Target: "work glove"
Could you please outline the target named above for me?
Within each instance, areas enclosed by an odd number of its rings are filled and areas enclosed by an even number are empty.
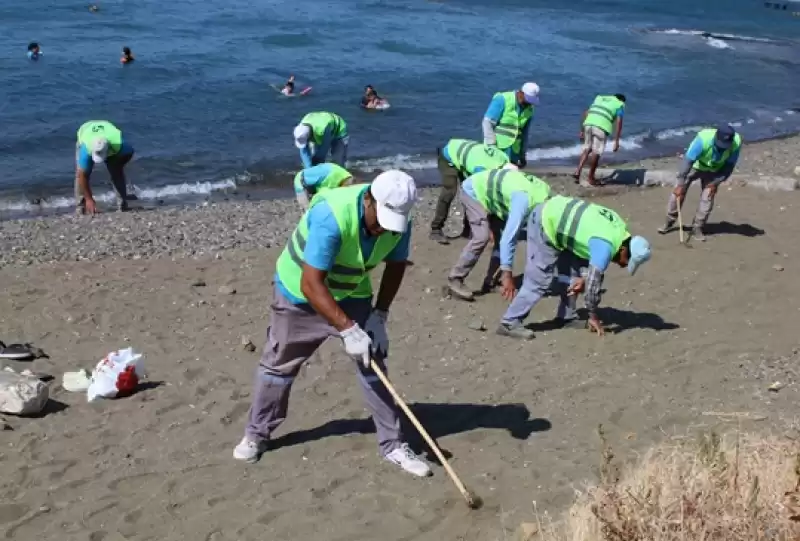
[[[389,339],[386,329],[386,324],[388,317],[388,312],[382,310],[374,309],[367,320],[365,325],[365,329],[372,342],[371,350],[374,355],[380,355],[384,357],[388,356]]]
[[[370,368],[370,351],[372,342],[369,336],[357,323],[340,333],[346,352],[351,358],[362,363],[363,367],[367,369]]]

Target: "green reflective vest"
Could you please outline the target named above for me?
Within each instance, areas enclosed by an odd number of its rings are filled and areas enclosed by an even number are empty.
[[[477,200],[489,213],[505,221],[508,217],[512,197],[514,193],[523,192],[529,196],[529,210],[533,209],[534,206],[545,201],[550,195],[550,188],[548,184],[533,175],[514,170],[495,170],[482,171],[470,177],[471,183]]]
[[[581,259],[589,259],[589,241],[593,236],[607,241],[611,244],[614,255],[618,252],[623,242],[631,236],[624,221],[615,211],[602,206],[575,198],[557,195],[548,200],[543,206],[541,219],[543,230],[549,242],[558,250],[571,252]]]
[[[588,111],[586,118],[582,126],[593,126],[602,130],[607,134],[611,134],[613,130],[614,122],[616,120],[618,111],[625,106],[625,103],[612,95],[597,95]]]
[[[296,193],[300,193],[304,190],[311,195],[319,194],[331,189],[340,187],[347,181],[352,179],[352,175],[344,168],[334,163],[325,163],[314,166],[309,169],[323,168],[328,170],[326,176],[316,185],[310,186],[305,183],[305,174],[307,170],[303,170],[297,173],[294,178],[294,185]]]
[[[703,144],[703,150],[698,159],[694,162],[693,167],[695,170],[707,172],[716,172],[722,169],[728,159],[734,152],[740,148],[742,141],[741,136],[737,133],[734,135],[733,145],[720,154],[715,161],[714,156],[715,151],[714,144],[716,132],[714,128],[701,130],[698,135]]]
[[[77,133],[78,144],[84,144],[90,153],[92,150],[94,141],[100,138],[105,138],[109,144],[108,156],[116,155],[120,151],[122,144],[122,136],[121,131],[114,126],[111,122],[98,120],[94,121],[89,121],[81,125]]]
[[[322,201],[326,201],[330,207],[341,233],[341,244],[333,266],[326,276],[326,284],[333,298],[338,301],[348,298],[371,298],[373,293],[369,272],[384,260],[401,240],[402,235],[386,232],[379,236],[367,261],[362,257],[360,237],[361,221],[359,213],[364,194],[370,185],[355,185],[328,191],[317,195],[312,202],[310,208]],[[305,301],[307,300],[301,289],[302,268],[305,247],[309,232],[307,211],[295,229],[278,259],[276,268],[279,279],[290,294]]]
[[[310,140],[316,145],[320,145],[322,143],[326,129],[332,125],[332,134],[334,139],[340,139],[346,137],[348,134],[347,124],[343,118],[335,113],[325,112],[313,112],[307,114],[302,118],[301,123],[307,125],[311,128],[311,136]]]
[[[518,105],[515,91],[494,94],[494,98],[501,96],[504,101],[504,111],[495,128],[496,143],[499,148],[504,150],[510,148],[517,154],[521,153],[525,149],[521,149],[523,128],[528,121],[532,118],[534,111],[534,106],[530,105],[522,108],[518,114],[517,109]]]
[[[498,149],[483,144],[475,141],[460,139],[451,139],[447,144],[445,148],[450,159],[450,162],[462,175],[467,176],[474,174],[477,168],[481,167],[486,170],[491,169],[497,169],[502,167],[508,163],[509,159],[506,154]]]

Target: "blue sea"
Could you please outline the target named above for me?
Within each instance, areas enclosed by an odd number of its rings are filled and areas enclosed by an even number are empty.
[[[350,124],[350,166],[366,175],[380,168],[398,167],[432,180],[435,149],[452,137],[481,138],[481,118],[493,93],[512,89],[531,79],[541,86],[541,100],[532,125],[528,163],[573,164],[579,152],[577,136],[581,114],[597,93],[626,93],[628,101],[622,150],[612,157],[621,161],[679,151],[699,127],[726,121],[739,126],[746,140],[763,139],[800,131],[800,18],[767,8],[758,0],[571,0],[508,0],[501,2],[470,0],[230,0],[221,3],[192,0],[97,0],[98,12],[89,11],[86,0],[32,0],[0,3],[0,209],[1,213],[56,211],[72,206],[75,130],[87,119],[109,119],[120,127],[138,154],[126,171],[139,200],[170,203],[243,191],[274,196],[289,195],[288,175],[297,170],[300,161],[292,142],[292,128],[307,111],[328,110],[341,114]],[[392,103],[387,111],[367,112],[358,105],[365,84],[371,84]],[[308,97],[286,98],[275,91],[293,73],[300,87],[313,86]],[[92,178],[96,193],[108,190],[107,173],[99,167]],[[37,63],[26,59],[27,43],[37,41],[45,54]],[[119,61],[122,46],[131,47],[137,62],[123,67]]]

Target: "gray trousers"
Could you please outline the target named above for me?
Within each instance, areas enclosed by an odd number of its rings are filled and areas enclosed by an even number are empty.
[[[504,222],[493,216],[488,215],[486,209],[477,201],[460,189],[459,197],[464,206],[466,218],[471,227],[471,237],[462,252],[457,263],[450,271],[449,278],[463,280],[474,268],[490,240],[490,234],[494,236],[494,247],[486,279],[487,281],[492,279],[495,269],[499,267],[499,244],[502,233]]]
[[[124,173],[124,168],[128,160],[115,156],[107,158],[106,166],[110,176],[112,184],[116,197],[117,207],[124,208],[127,204],[127,185]],[[74,186],[74,195],[77,209],[81,209],[85,207],[85,200],[83,192],[78,181],[78,168],[76,164],[76,170]],[[76,146],[76,163],[79,157],[79,152],[80,142]]]
[[[693,223],[695,227],[703,227],[706,223],[713,209],[716,192],[712,193],[709,187],[716,181],[720,180],[721,176],[719,173],[711,172],[704,172],[692,169],[684,180],[679,179],[675,187],[684,186],[684,196],[680,202],[681,208],[685,199],[685,193],[696,179],[701,181],[701,199]],[[668,220],[673,222],[677,219],[678,213],[678,200],[674,193],[671,193],[667,208],[667,216]]]
[[[560,252],[547,241],[541,223],[541,213],[543,205],[536,206],[529,216],[527,232],[527,257],[522,286],[502,317],[502,324],[521,324],[533,308],[550,289],[554,275],[558,270],[560,302],[557,314],[558,318],[575,319],[576,296],[566,296],[569,280],[580,276],[580,261],[568,252]]]
[[[272,433],[286,418],[291,387],[295,378],[304,362],[330,337],[340,338],[338,331],[307,305],[300,306],[294,305],[275,288],[266,342],[261,359],[256,371],[254,392],[245,433],[250,438],[260,441],[269,439]],[[359,362],[351,361],[358,372],[358,379],[376,427],[380,451],[384,456],[400,446],[401,442],[400,424],[397,408],[391,396],[372,370],[365,369]],[[342,300],[339,305],[348,317],[363,327],[372,310],[371,299]],[[375,355],[375,361],[385,371],[385,360]]]

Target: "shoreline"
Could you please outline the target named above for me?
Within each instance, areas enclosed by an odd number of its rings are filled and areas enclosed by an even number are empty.
[[[26,265],[67,261],[113,259],[172,258],[201,256],[239,248],[258,249],[282,244],[295,225],[301,214],[294,198],[257,200],[237,199],[191,205],[136,209],[128,213],[104,212],[92,218],[67,214],[0,221],[0,265]],[[794,169],[800,162],[800,135],[754,143],[746,146],[730,185],[741,184],[736,180],[750,178],[756,186],[758,179],[778,177],[795,181]],[[568,175],[558,173],[542,175],[557,192],[590,197],[614,197],[622,191],[639,189],[639,186],[607,185],[601,188],[588,188],[576,185]],[[438,193],[438,188],[423,188],[415,215],[416,235],[427,235],[427,225],[432,215]],[[621,171],[639,168],[668,171],[677,171],[679,157],[668,157],[627,163],[617,167]],[[411,171],[415,178],[438,180],[438,172],[434,171]],[[673,178],[670,173],[664,173],[667,178]]]

